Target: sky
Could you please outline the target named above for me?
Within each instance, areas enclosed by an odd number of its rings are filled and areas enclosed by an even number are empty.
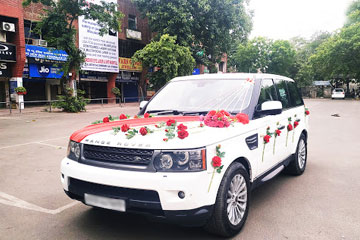
[[[345,22],[345,13],[352,0],[250,0],[250,9],[254,10],[253,25],[253,29],[251,33],[250,38],[258,36],[264,36],[273,39],[284,39],[288,40],[293,37],[300,36],[309,39],[312,35],[318,31],[326,31],[331,32],[342,27]]]

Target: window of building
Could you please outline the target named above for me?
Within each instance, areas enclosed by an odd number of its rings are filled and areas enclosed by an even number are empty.
[[[132,30],[137,30],[137,20],[135,15],[133,15],[129,14],[128,17],[128,28]]]
[[[138,42],[127,40],[120,40],[119,38],[119,57],[131,58],[136,51],[141,49],[145,47],[145,45]]]
[[[36,34],[34,31],[34,30],[36,26],[36,22],[32,22],[32,21],[25,20],[24,22],[24,26],[25,40],[26,44],[32,44],[32,39],[41,39],[39,34]]]

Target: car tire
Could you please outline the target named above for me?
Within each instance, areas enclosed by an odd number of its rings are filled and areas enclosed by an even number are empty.
[[[305,135],[302,133],[299,139],[296,151],[294,155],[293,154],[293,159],[286,168],[285,171],[286,173],[297,176],[302,174],[305,170],[307,161],[307,143]]]
[[[250,193],[250,184],[249,175],[242,163],[234,162],[227,170],[221,182],[217,195],[216,201],[212,215],[204,227],[206,231],[224,237],[231,237],[240,232],[245,223],[249,211]]]

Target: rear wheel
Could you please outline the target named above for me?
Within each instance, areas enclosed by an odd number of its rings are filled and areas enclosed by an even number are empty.
[[[248,214],[250,195],[250,185],[248,172],[242,164],[235,162],[229,167],[224,176],[220,185],[218,192],[213,214],[206,225],[205,228],[208,232],[225,237],[229,237],[233,236],[239,232],[245,223]]]
[[[307,145],[306,138],[304,134],[301,134],[297,147],[296,154],[295,152],[294,158],[287,167],[286,170],[287,173],[294,175],[301,175],[305,171],[307,160]]]

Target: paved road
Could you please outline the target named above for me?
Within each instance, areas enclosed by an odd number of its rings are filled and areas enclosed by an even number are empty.
[[[195,238],[200,239],[217,239],[198,228],[186,228],[164,223],[151,222],[140,216],[121,214],[113,212],[95,210],[67,198],[63,192],[60,182],[59,163],[66,153],[66,148],[69,136],[75,130],[109,114],[117,115],[121,112],[133,115],[138,111],[136,107],[123,108],[115,107],[94,110],[78,114],[54,113],[32,113],[9,116],[0,116],[0,239],[171,239]],[[360,183],[359,179],[360,159],[360,101],[307,100],[306,104],[311,109],[308,164],[306,172],[300,177],[279,176],[254,191],[248,219],[243,231],[234,239],[360,239]],[[337,113],[339,117],[330,116]]]

